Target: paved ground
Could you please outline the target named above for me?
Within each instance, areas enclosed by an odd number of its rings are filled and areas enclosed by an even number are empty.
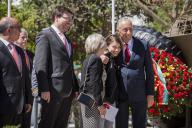
[[[149,128],[168,128],[164,125],[166,124],[162,124],[159,120],[153,120],[155,121],[149,120],[148,119],[148,124],[151,124],[146,127]],[[71,123],[69,123],[68,128],[75,128],[75,123],[74,125],[73,119],[71,119]],[[132,128],[132,123],[130,119],[129,124],[130,127],[128,128]],[[160,122],[161,124],[161,127],[157,125],[160,125]]]

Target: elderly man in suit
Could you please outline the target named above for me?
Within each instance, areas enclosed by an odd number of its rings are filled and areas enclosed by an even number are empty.
[[[21,113],[26,110],[28,112],[31,107],[31,103],[32,101],[30,96],[27,92],[31,91],[29,90],[31,89],[26,86],[30,84],[29,77],[26,77],[28,73],[27,67],[24,60],[25,56],[21,48],[20,48],[13,44],[13,42],[17,40],[19,36],[20,30],[20,26],[16,19],[9,17],[3,17],[0,21],[0,127],[2,127],[6,125],[16,125],[21,123]]]
[[[68,122],[68,118],[70,114],[70,110],[72,102],[74,95],[78,90],[78,83],[74,73],[73,62],[73,52],[72,45],[70,41],[65,34],[70,28],[73,23],[73,13],[68,9],[62,6],[57,6],[54,11],[52,15],[53,24],[48,28],[43,29],[36,38],[36,46],[35,57],[34,62],[35,60],[35,70],[37,75],[38,87],[41,98],[42,105],[41,114],[41,119],[39,125],[40,128],[63,128],[67,127]]]
[[[33,64],[33,60],[34,54],[28,50],[25,48],[27,48],[28,32],[23,28],[21,28],[20,34],[18,40],[14,43],[18,46],[23,49],[23,51],[25,56],[25,60],[29,74],[28,75],[29,79],[31,79],[31,75]],[[31,112],[30,110],[29,112],[25,112],[22,117],[22,123],[21,127],[24,128],[30,128]],[[31,95],[32,98],[32,94],[31,89],[29,93],[28,91],[28,95]],[[31,88],[31,84],[27,86],[29,87],[27,88]]]
[[[30,72],[31,75],[33,64],[33,60],[34,54],[32,52],[27,49],[27,45],[28,41],[27,43],[28,37],[28,33],[26,29],[22,28],[21,27],[21,31],[19,37],[20,38],[16,41],[16,45],[17,45],[23,49],[25,54],[26,63],[28,68]]]
[[[130,19],[126,17],[123,17],[118,21],[117,26],[117,31],[121,39],[124,44],[123,48],[120,54],[118,62],[120,67],[120,75],[119,79],[120,83],[119,88],[119,94],[118,105],[119,111],[117,116],[117,120],[116,127],[119,128],[127,128],[128,126],[129,108],[131,109],[132,114],[133,128],[145,128],[146,126],[146,113],[147,107],[153,106],[152,105],[154,101],[154,78],[152,66],[152,61],[149,49],[148,44],[137,39],[132,36],[133,28],[133,27],[132,23]]]

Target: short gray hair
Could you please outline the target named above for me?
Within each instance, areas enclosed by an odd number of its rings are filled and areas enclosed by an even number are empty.
[[[121,23],[126,21],[131,23],[132,25],[132,21],[131,18],[127,17],[123,17],[119,19],[117,23],[117,29],[118,29]]]
[[[85,49],[87,54],[95,53],[101,48],[107,47],[106,46],[106,42],[104,37],[100,34],[94,33],[96,34],[92,34],[88,36],[85,42]]]
[[[28,33],[26,29],[22,28],[21,29],[20,33],[23,33],[27,35],[28,38]]]

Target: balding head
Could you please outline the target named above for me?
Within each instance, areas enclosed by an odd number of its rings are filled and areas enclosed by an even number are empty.
[[[20,27],[19,23],[15,18],[9,17],[3,17],[0,21],[0,36],[4,39],[10,42],[13,42],[17,40],[19,36],[20,31]]]
[[[3,17],[0,21],[0,33],[6,32],[5,31],[9,28],[20,28],[20,26],[18,22],[15,18],[7,17]]]

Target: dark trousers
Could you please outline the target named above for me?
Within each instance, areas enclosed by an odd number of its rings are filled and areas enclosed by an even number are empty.
[[[132,120],[133,128],[146,128],[146,112],[147,106],[146,102],[132,102],[127,101],[123,102],[118,103],[117,107],[119,108],[119,109],[116,119],[116,128],[128,128],[129,112],[129,108],[131,108]]]
[[[17,115],[13,114],[5,114],[7,115],[2,114],[4,115],[0,114],[0,128],[2,128],[7,125],[16,126],[17,126],[21,124],[21,120],[22,120],[21,114]]]
[[[22,119],[21,128],[30,128],[31,116],[31,112],[27,112],[29,113],[23,113],[22,115]]]
[[[31,112],[25,114],[23,113],[18,115],[14,115],[10,116],[11,115],[5,115],[0,117],[0,128],[7,125],[15,126],[20,125],[21,127],[22,128],[30,128],[30,122]]]
[[[57,96],[51,95],[51,99],[49,103],[48,103],[43,100],[41,100],[42,106],[41,113],[41,117],[39,125],[39,128],[67,128],[69,115],[70,115],[70,111],[73,98],[73,94],[72,93],[69,97],[63,98]]]

